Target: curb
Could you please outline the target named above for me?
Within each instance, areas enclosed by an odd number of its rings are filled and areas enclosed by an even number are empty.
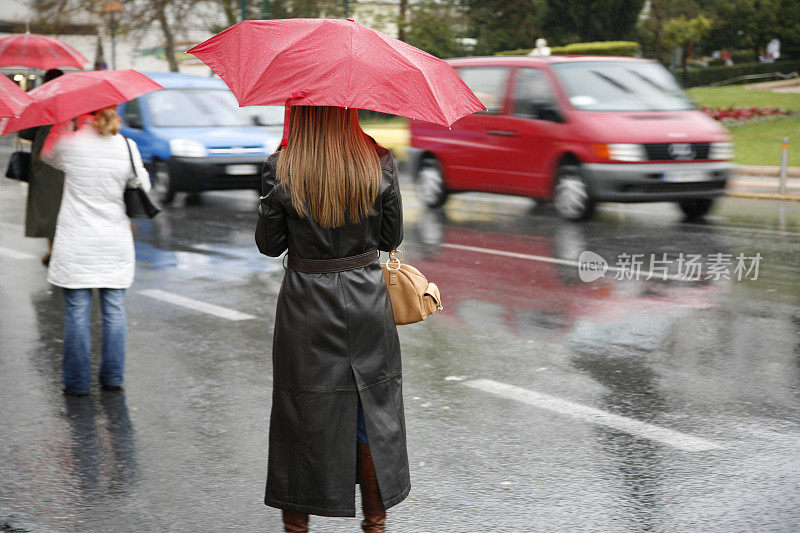
[[[780,167],[776,166],[737,165],[736,170],[736,174],[740,176],[764,176],[778,178],[780,174]],[[787,178],[800,178],[800,167],[787,167]]]
[[[796,201],[800,202],[800,194],[791,194],[769,193],[739,192],[726,192],[725,196],[729,197],[746,198],[758,199],[777,200]]]

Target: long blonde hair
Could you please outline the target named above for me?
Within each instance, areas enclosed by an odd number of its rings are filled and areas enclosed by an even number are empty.
[[[324,228],[341,226],[347,222],[358,222],[370,213],[375,202],[381,181],[380,161],[373,144],[360,127],[356,110],[330,106],[292,106],[288,142],[281,152],[277,164],[277,178],[284,188],[290,192],[294,208],[302,217],[309,216]]]
[[[116,135],[121,128],[122,122],[114,107],[109,107],[96,112],[93,122],[93,126],[99,135],[103,136]]]

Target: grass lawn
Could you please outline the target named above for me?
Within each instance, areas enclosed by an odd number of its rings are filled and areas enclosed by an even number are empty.
[[[687,92],[692,100],[700,107],[722,108],[735,107],[765,107],[782,108],[800,111],[800,93],[780,93],[769,91],[747,89],[745,85],[689,89]]]
[[[767,165],[776,166],[780,164],[780,144],[783,137],[790,137],[792,144],[789,155],[789,166],[800,166],[800,116],[795,116],[732,124],[727,126],[734,138],[736,153],[735,161],[740,164],[751,165]],[[776,107],[800,111],[800,93],[778,93],[767,91],[748,90],[744,85],[722,87],[690,89],[687,93],[698,105],[715,108],[723,108],[739,106],[748,107]]]

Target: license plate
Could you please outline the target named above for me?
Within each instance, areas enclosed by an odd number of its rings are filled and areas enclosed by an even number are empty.
[[[226,174],[231,175],[252,175],[257,174],[258,169],[257,165],[245,164],[238,164],[234,165],[226,165]]]
[[[699,170],[683,170],[681,171],[674,171],[664,172],[662,175],[662,181],[669,182],[699,182],[711,180],[711,176],[706,172]]]

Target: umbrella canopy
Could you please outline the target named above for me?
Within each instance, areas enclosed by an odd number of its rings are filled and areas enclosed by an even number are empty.
[[[485,108],[447,63],[410,45],[349,20],[315,19],[285,19],[281,20],[242,21],[189,50],[219,75],[232,90],[240,106],[259,105],[283,105],[290,100],[293,105],[324,105],[365,109],[394,114],[449,126],[460,118]]]
[[[18,85],[3,75],[0,75],[0,118],[17,117],[34,100],[31,96],[20,88]]]
[[[87,62],[86,58],[71,46],[57,39],[42,35],[26,33],[11,35],[0,38],[0,67],[26,67],[46,70],[61,67],[73,67],[82,69]]]
[[[134,70],[111,70],[68,73],[38,87],[29,93],[36,101],[25,109],[19,118],[9,120],[3,134],[40,125],[60,123],[86,113],[118,104],[163,87],[148,77]]]

